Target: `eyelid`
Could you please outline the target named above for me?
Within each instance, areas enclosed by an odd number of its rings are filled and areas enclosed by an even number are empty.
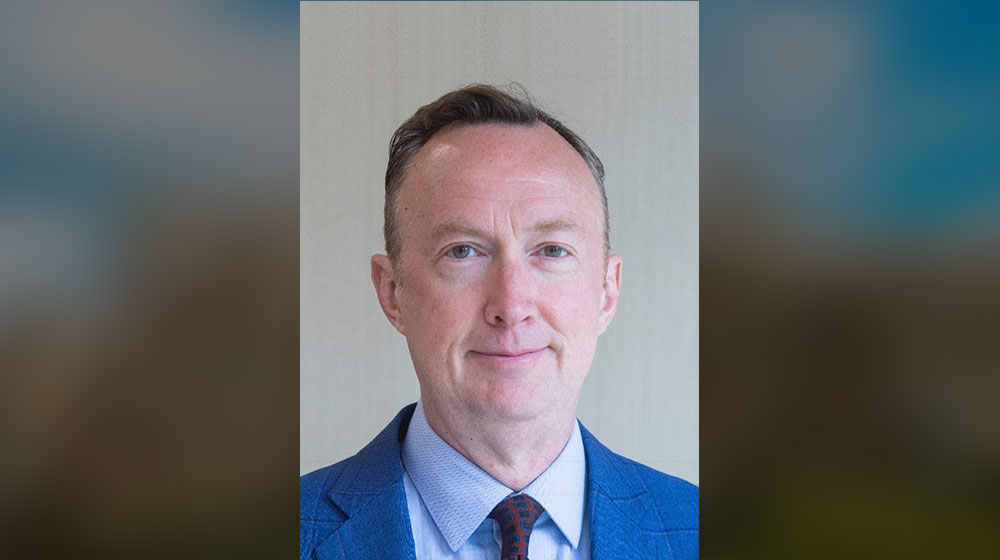
[[[540,254],[549,258],[563,258],[574,254],[570,247],[560,243],[555,243],[549,242],[541,245],[538,248],[535,252],[536,254]],[[544,254],[545,250],[550,247],[555,247],[560,249],[565,253],[559,257],[550,257]]]
[[[452,260],[466,260],[474,256],[481,256],[485,255],[485,251],[476,244],[467,242],[459,242],[457,243],[450,244],[443,249],[441,256],[444,258]],[[474,251],[476,255],[470,255],[464,258],[454,257],[449,254],[454,250],[463,247],[467,247]]]

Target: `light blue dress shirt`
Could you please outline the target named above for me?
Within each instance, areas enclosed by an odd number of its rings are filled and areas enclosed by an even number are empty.
[[[501,549],[501,535],[498,524],[487,516],[498,503],[513,492],[462,455],[437,435],[427,422],[422,403],[418,402],[402,446],[405,491],[417,559],[497,560]],[[585,511],[586,493],[586,460],[579,425],[577,421],[569,440],[560,454],[540,476],[522,491],[538,501],[545,510],[536,522],[529,541],[529,557],[533,560],[580,560],[590,558],[589,528]]]

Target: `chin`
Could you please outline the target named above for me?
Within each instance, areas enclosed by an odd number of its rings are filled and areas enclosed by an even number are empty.
[[[525,399],[520,395],[505,394],[496,395],[481,405],[482,416],[500,421],[526,421],[534,419],[552,408],[545,403],[532,398]]]

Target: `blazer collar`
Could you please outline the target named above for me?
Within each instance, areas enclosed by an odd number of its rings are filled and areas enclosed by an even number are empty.
[[[671,552],[657,544],[656,533],[663,530],[652,498],[635,468],[625,459],[615,454],[602,444],[580,424],[588,465],[588,510],[590,527],[592,560],[601,560],[617,558],[673,559]]]
[[[395,560],[415,558],[414,546],[402,476],[400,446],[416,404],[411,404],[400,411],[390,424],[351,460],[327,494],[329,498],[347,517],[343,524],[316,548],[319,560],[350,559]]]

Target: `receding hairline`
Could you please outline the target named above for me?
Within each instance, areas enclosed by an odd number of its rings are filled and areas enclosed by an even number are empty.
[[[553,155],[559,156],[556,150],[560,151],[578,166],[572,169],[566,169],[572,174],[577,174],[587,182],[588,188],[593,188],[603,212],[602,189],[585,158],[556,130],[543,121],[536,121],[531,123],[516,123],[496,122],[476,123],[458,122],[450,124],[438,131],[425,142],[410,160],[402,171],[398,190],[393,197],[393,202],[398,203],[400,196],[412,179],[414,166],[419,162],[429,157],[429,152],[442,147],[442,137],[451,134],[466,130],[493,128],[516,130],[548,129],[547,136],[550,142],[556,142],[545,150],[552,150]],[[398,209],[394,203],[394,211]]]
[[[440,146],[444,137],[470,130],[495,129],[514,132],[521,130],[527,131],[538,130],[544,130],[547,137],[556,143],[550,146],[554,153],[558,149],[583,166],[577,170],[582,171],[592,180],[594,188],[601,189],[597,179],[593,174],[587,161],[566,138],[544,121],[535,121],[531,123],[486,122],[482,123],[457,122],[447,125],[434,133],[416,152],[403,170],[400,179],[400,188],[406,183],[415,162],[426,157],[429,151]]]

